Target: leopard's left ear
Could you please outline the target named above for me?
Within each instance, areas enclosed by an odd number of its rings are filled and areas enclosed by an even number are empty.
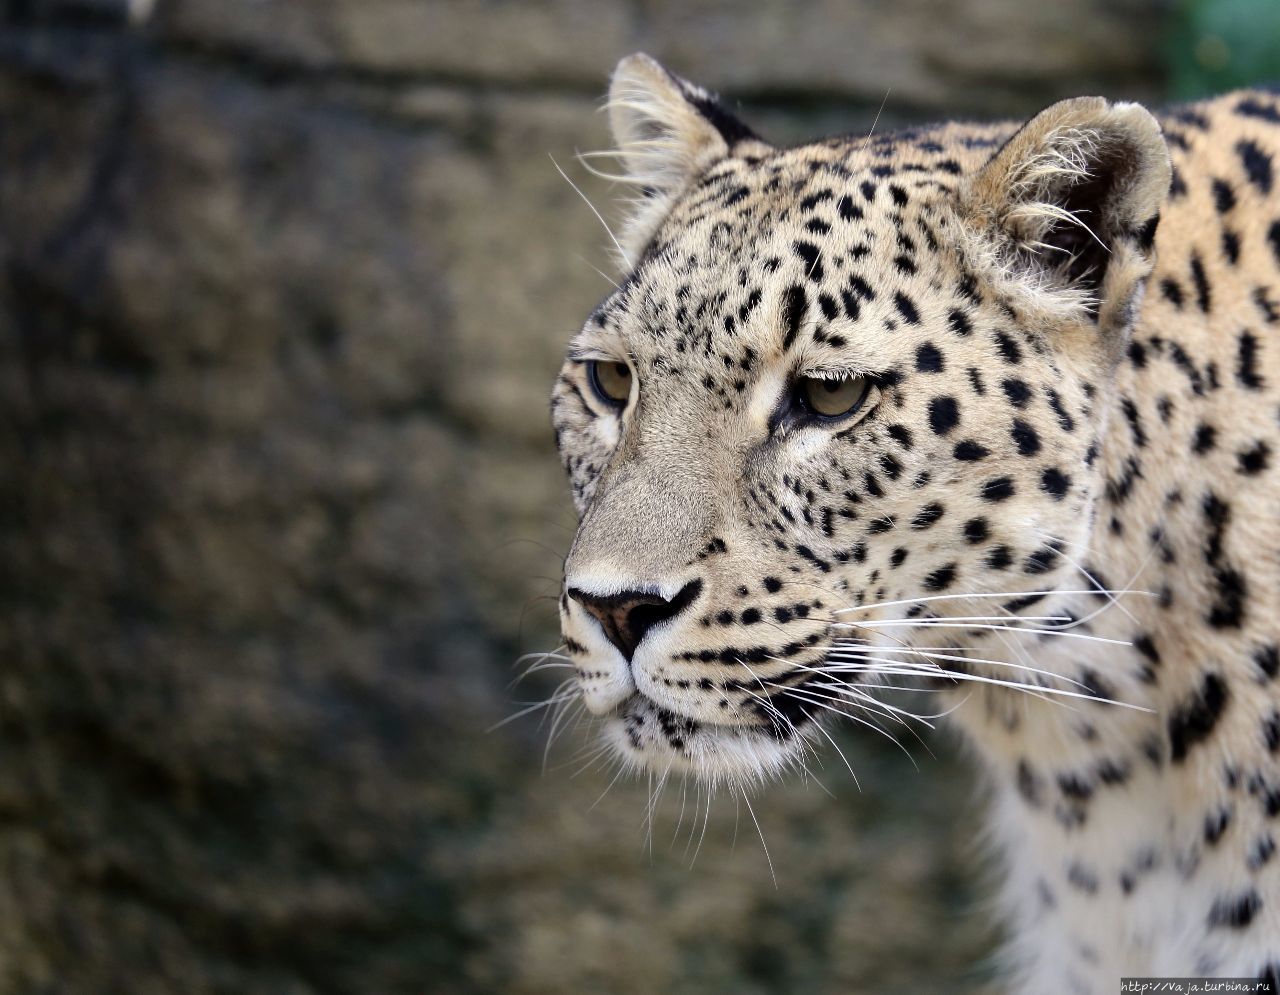
[[[1029,121],[960,191],[961,214],[973,244],[996,276],[1019,284],[1024,300],[1048,302],[1051,310],[1078,315],[1087,314],[1105,329],[1128,324],[1138,289],[1150,272],[1156,228],[1171,180],[1170,157],[1157,122],[1142,106],[1094,97],[1067,100],[1054,104]]]
[[[749,128],[726,110],[714,94],[675,75],[649,56],[639,53],[623,58],[614,70],[607,104],[617,156],[623,165],[624,175],[615,178],[637,187],[641,195],[632,202],[620,241],[628,264],[632,264],[680,193],[704,171],[742,143],[754,143],[767,148]]]

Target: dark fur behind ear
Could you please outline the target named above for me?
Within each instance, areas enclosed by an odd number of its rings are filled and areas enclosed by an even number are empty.
[[[1064,307],[1090,314],[1102,324],[1124,323],[1132,297],[1149,271],[1159,211],[1167,194],[1171,172],[1168,152],[1154,118],[1137,104],[1110,104],[1102,98],[1080,98],[1055,104],[1028,122],[961,191],[962,213],[971,231],[979,235],[982,249],[1004,277],[1023,281],[1025,291],[1058,310]]]
[[[639,187],[640,196],[634,200],[619,241],[630,265],[677,198],[702,171],[746,142],[765,152],[768,147],[745,125],[724,108],[715,95],[671,73],[648,55],[637,54],[621,59],[613,75],[608,105],[616,152],[623,165],[623,175],[609,177]]]

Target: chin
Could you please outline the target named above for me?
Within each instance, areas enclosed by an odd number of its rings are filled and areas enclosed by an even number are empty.
[[[606,719],[603,735],[630,770],[664,776],[670,773],[690,774],[706,784],[735,786],[757,784],[783,775],[794,768],[798,768],[811,739],[817,734],[812,718],[798,723],[784,733],[772,725],[719,725],[696,721],[663,708],[636,692]]]

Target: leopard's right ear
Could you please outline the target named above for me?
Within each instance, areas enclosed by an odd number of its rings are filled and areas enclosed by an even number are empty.
[[[637,187],[640,195],[631,202],[620,242],[626,266],[633,264],[680,193],[702,172],[743,143],[755,143],[764,151],[768,147],[745,125],[725,109],[715,95],[671,73],[651,57],[639,53],[622,58],[614,72],[607,102],[616,155],[623,165],[623,174],[612,177]]]

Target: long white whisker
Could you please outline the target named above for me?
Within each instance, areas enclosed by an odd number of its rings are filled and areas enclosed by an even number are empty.
[[[744,787],[739,784],[739,790],[758,832],[770,871],[774,886],[776,891],[778,886],[776,876],[762,830],[748,798]]]
[[[1097,588],[1086,590],[1049,590],[1025,592],[1021,591],[1001,592],[982,592],[963,594],[934,595],[916,598],[870,603],[855,607],[835,610],[834,614],[842,614],[860,611],[945,600],[951,600],[971,598],[978,599],[987,599],[1059,595],[1081,595],[1103,593],[1118,594],[1133,594],[1147,596],[1154,596],[1151,592],[1132,590],[1101,591]]]
[[[1025,665],[985,658],[972,657],[914,649],[878,648],[875,652],[916,654],[932,659],[964,663],[976,663],[1024,670],[1081,687],[1088,687],[1084,683],[1046,670]],[[844,648],[837,645],[830,652],[831,656],[847,652]]]
[[[1132,645],[1130,641],[1070,632],[985,623],[953,623],[943,620],[888,620],[882,621],[851,623],[832,623],[837,627],[855,629],[872,629],[909,626],[1017,632],[1027,634],[1079,639],[1115,645],[1128,646]]]
[[[552,155],[548,153],[553,165],[564,179],[586,204],[602,225],[612,241],[618,252],[620,257],[629,269],[633,265],[628,254],[627,254],[601,214],[581,190],[559,165]]]

